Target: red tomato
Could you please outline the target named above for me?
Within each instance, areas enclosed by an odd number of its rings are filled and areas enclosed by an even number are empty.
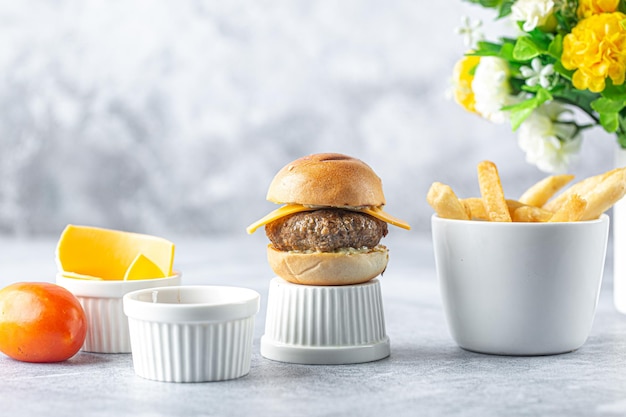
[[[10,285],[0,290],[0,351],[14,359],[27,362],[57,362],[66,360],[73,356],[79,351],[85,340],[87,328],[87,321],[84,310],[75,296],[64,288],[52,283],[36,282],[22,282]]]

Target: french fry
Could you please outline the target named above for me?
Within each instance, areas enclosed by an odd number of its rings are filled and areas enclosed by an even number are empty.
[[[452,188],[445,184],[438,182],[434,182],[431,186],[427,194],[427,201],[435,211],[439,217],[451,219],[465,220],[469,220],[469,215],[464,206],[457,197]]]
[[[538,207],[527,205],[522,205],[511,212],[512,221],[517,222],[545,222],[549,221],[553,217],[553,213]]]
[[[572,222],[596,219],[626,195],[626,167],[614,169],[582,180],[555,196],[557,192],[573,179],[572,175],[554,175],[539,181],[525,191],[519,200],[505,199],[501,181],[496,165],[488,160],[478,164],[478,179],[481,197],[459,199],[448,185],[436,182],[432,184],[426,199],[440,217],[465,220],[472,219],[499,222]]]
[[[568,174],[563,174],[561,175],[554,175],[546,177],[536,183],[525,191],[518,200],[528,206],[541,207],[555,194],[574,178],[574,175]]]
[[[490,221],[503,222],[510,222],[512,221],[504,195],[501,182],[496,165],[490,161],[483,161],[478,164],[478,181],[481,194],[487,215]]]
[[[470,219],[485,220],[489,220],[482,198],[474,197],[466,198],[460,200],[465,207]],[[506,199],[506,204],[513,221],[513,213],[519,208],[525,207],[527,206],[516,200]],[[538,216],[542,213],[547,214],[547,219],[553,214],[539,208],[533,207],[538,214],[534,216]],[[519,220],[522,221],[541,221],[539,220]],[[528,218],[528,216],[522,216],[519,218]],[[545,219],[545,216],[541,217]]]
[[[593,189],[582,196],[587,200],[587,206],[581,220],[589,220],[598,218],[603,213],[611,207],[626,194],[626,169],[618,169],[610,171],[604,176],[599,184]]]
[[[582,219],[588,204],[587,201],[577,194],[571,194],[565,202],[561,206],[558,211],[555,212],[550,219],[549,222],[572,222],[579,221]]]
[[[464,205],[465,209],[468,214],[469,219],[488,220],[488,218],[482,199],[477,197],[468,198],[462,199],[459,201]]]
[[[607,172],[586,178],[574,184],[557,196],[543,205],[544,209],[554,212],[558,211],[561,205],[565,203],[571,194],[577,194],[588,200],[586,196],[593,192],[605,178],[610,176],[615,173],[625,169],[623,168],[618,168]]]
[[[505,200],[510,214],[515,210],[526,205],[519,201],[511,199],[507,199]]]

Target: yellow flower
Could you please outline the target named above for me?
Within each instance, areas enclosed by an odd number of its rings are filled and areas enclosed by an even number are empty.
[[[618,12],[593,15],[580,21],[570,34],[566,35],[563,42],[562,64],[566,69],[575,70],[572,81],[575,87],[581,90],[588,89],[593,92],[600,92],[604,90],[606,77],[610,77],[614,84],[619,85],[624,83],[626,68],[626,31],[621,23],[626,19],[626,15]]]
[[[475,56],[466,56],[456,63],[453,74],[454,90],[454,95],[455,101],[467,110],[471,112],[476,112],[475,105],[475,97],[472,88],[472,82],[474,78],[474,73],[475,69],[479,63],[481,57]]]
[[[620,0],[579,0],[577,12],[578,17],[582,19],[596,14],[616,12]]]

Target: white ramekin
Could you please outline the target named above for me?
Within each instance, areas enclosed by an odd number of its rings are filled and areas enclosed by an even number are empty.
[[[173,276],[165,278],[137,280],[124,281],[118,280],[94,280],[71,278],[58,273],[56,277],[56,283],[72,292],[79,300],[85,311],[88,321],[88,329],[86,338],[81,350],[88,352],[101,353],[131,353],[131,348],[128,321],[123,310],[123,297],[126,293],[142,289],[175,285],[181,285],[181,274],[177,272]]]
[[[269,359],[284,362],[304,364],[344,364],[368,362],[386,358],[390,353],[390,342],[386,333],[382,297],[379,280],[375,279],[362,284],[339,286],[311,286],[294,284],[277,277],[270,282],[265,332],[261,340],[261,355]]]
[[[241,377],[249,373],[254,329],[254,319],[260,305],[260,295],[251,289],[223,286],[180,286],[157,288],[135,291],[124,296],[124,312],[128,317],[132,349],[133,364],[136,374],[147,379],[170,382],[202,382],[227,380]]]
[[[436,266],[447,323],[452,337],[461,348],[481,353],[524,356],[557,354],[576,350],[584,344],[592,327],[602,281],[609,230],[609,217],[603,214],[598,220],[556,223],[510,223],[443,219],[434,215],[432,219],[432,231]]]

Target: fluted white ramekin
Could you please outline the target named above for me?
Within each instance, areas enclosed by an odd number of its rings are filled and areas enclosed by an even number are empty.
[[[265,330],[261,343],[261,355],[269,359],[284,362],[304,364],[344,364],[368,362],[386,358],[390,353],[390,342],[386,333],[382,297],[379,280],[375,279],[362,284],[341,286],[313,286],[293,284],[277,277],[270,282]]]
[[[123,280],[93,280],[74,278],[58,273],[56,277],[56,283],[72,292],[77,298],[85,311],[88,322],[87,336],[81,350],[88,352],[101,353],[130,353],[131,349],[128,320],[123,311],[123,297],[126,293],[142,289],[175,285],[181,285],[181,274],[177,272],[173,276],[165,278],[122,281]]]
[[[124,310],[129,322],[134,370],[137,375],[148,379],[170,382],[202,382],[226,380],[242,377],[250,372],[250,366],[255,314],[259,311],[260,295],[251,289],[222,286],[177,286],[135,291],[124,296]]]

